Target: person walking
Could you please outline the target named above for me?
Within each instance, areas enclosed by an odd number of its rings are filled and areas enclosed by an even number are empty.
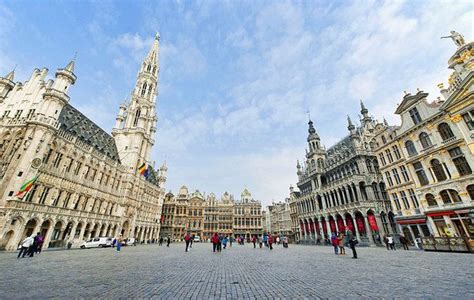
[[[280,245],[280,242],[281,240],[279,236],[278,237],[277,235],[276,240],[277,245]]]
[[[30,247],[33,245],[35,236],[34,234],[33,234],[28,237],[27,237],[21,242],[21,246],[20,251],[17,257],[18,258],[20,258],[20,255],[23,259],[26,256],[29,251]]]
[[[340,232],[337,239],[338,241],[339,251],[340,255],[346,255],[345,249],[344,246],[344,239],[345,241],[344,234],[341,232]]]
[[[229,237],[229,241],[230,247],[232,247],[233,239],[232,235],[230,236]]]
[[[162,246],[163,242],[163,237],[160,237],[159,240],[159,246]]]
[[[283,246],[284,248],[288,248],[288,237],[286,236],[285,235],[282,239]]]
[[[358,244],[358,240],[354,237],[352,231],[348,228],[350,227],[346,227],[346,232],[347,240],[349,241],[349,245],[352,251],[353,255],[352,259],[356,259],[358,258],[356,248],[355,250],[355,246]]]
[[[218,245],[219,241],[219,237],[218,237],[217,233],[214,233],[214,234],[211,239],[211,241],[213,245],[213,252],[216,252]]]
[[[171,246],[170,245],[171,239],[168,235],[167,240],[167,247]]]
[[[391,250],[396,250],[393,236],[390,235],[387,237],[389,246]]]
[[[122,241],[122,235],[119,235],[118,239],[117,240],[116,249],[117,251],[121,251]]]
[[[263,244],[263,236],[259,236],[258,239],[259,244],[259,248],[261,249]]]
[[[44,242],[44,238],[42,234],[39,232],[38,232],[34,239],[34,253],[41,253],[42,247]]]
[[[400,242],[402,245],[404,250],[409,250],[409,240],[403,235],[401,235],[400,238]]]
[[[188,252],[189,250],[190,240],[191,238],[188,232],[185,236],[184,239],[186,245],[185,252]]]
[[[224,249],[226,249],[228,240],[228,237],[226,236],[225,235],[222,241],[223,250]]]
[[[218,241],[218,245],[217,249],[218,247],[218,252],[221,252],[222,250],[222,242],[223,238],[222,234],[219,234],[218,237],[219,237]]]
[[[338,255],[338,248],[339,246],[337,237],[335,233],[332,233],[331,238],[331,244],[333,245],[334,249],[335,255]]]
[[[256,235],[253,235],[252,237],[252,241],[254,248],[256,248],[256,244],[257,240]]]
[[[195,236],[193,233],[190,238],[190,247],[191,249],[194,241]]]
[[[273,248],[272,246],[273,242],[273,238],[270,234],[268,237],[268,241],[269,249],[272,250]]]
[[[385,243],[387,251],[388,250],[390,250],[389,246],[389,242],[387,236],[385,235],[384,234],[383,241]]]

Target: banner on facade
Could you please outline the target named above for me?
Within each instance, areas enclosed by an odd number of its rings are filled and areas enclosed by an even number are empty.
[[[370,213],[367,217],[368,221],[370,226],[373,231],[377,231],[379,230],[376,222],[375,216],[371,214]]]

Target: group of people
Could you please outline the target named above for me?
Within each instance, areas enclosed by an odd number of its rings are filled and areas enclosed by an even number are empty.
[[[30,235],[23,240],[20,245],[20,249],[19,253],[17,257],[19,258],[21,257],[23,258],[28,255],[28,256],[33,258],[34,254],[41,253],[41,251],[43,244],[44,240],[44,236],[39,232],[38,233]]]
[[[166,238],[166,245],[168,248],[171,242],[171,239],[168,235]],[[162,237],[160,237],[159,240],[159,246],[163,246],[162,245],[164,241],[164,238]]]
[[[349,246],[352,251],[353,256],[352,257],[353,259],[357,259],[357,252],[355,248],[355,247],[358,243],[358,241],[354,236],[352,232],[349,228],[350,227],[346,227],[345,232],[333,233],[332,233],[330,241],[334,248],[335,255],[346,255],[345,246]]]
[[[389,236],[384,236],[383,240],[386,246],[387,250],[396,250],[395,239],[396,238],[392,235],[387,235]],[[404,250],[409,250],[409,246],[410,242],[404,235],[400,235],[399,238],[400,243],[402,246]]]

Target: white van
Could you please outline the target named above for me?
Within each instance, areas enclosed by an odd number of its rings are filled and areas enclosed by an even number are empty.
[[[122,243],[122,246],[136,246],[136,242],[135,238],[129,238],[125,239]]]
[[[201,242],[200,236],[197,236],[197,234],[194,238],[193,242]]]
[[[80,247],[82,249],[90,248],[107,247],[111,247],[112,245],[112,238],[110,237],[97,237],[84,242]]]

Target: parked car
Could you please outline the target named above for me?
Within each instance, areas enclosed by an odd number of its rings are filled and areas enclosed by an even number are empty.
[[[201,242],[201,240],[200,236],[195,236],[193,242]]]
[[[84,242],[84,243],[79,247],[83,249],[90,248],[107,247],[111,247],[112,245],[112,238],[110,237],[97,237]]]
[[[124,239],[123,243],[122,241],[122,246],[136,246],[136,239],[134,238],[126,238],[128,239]]]

